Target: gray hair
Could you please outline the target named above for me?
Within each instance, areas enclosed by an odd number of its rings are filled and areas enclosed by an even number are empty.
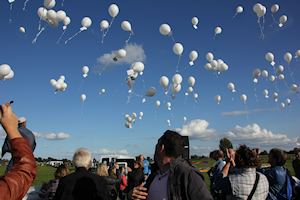
[[[75,166],[75,167],[79,168],[77,167],[89,167],[89,166],[91,159],[91,154],[87,149],[83,148],[80,148],[76,150],[74,155],[73,158],[73,162]]]

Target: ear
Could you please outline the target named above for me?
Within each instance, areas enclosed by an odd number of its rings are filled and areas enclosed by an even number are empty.
[[[164,144],[161,145],[161,149],[160,153],[161,153],[165,151],[164,146]]]

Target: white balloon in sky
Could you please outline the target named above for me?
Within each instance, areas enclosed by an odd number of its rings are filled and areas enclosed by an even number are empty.
[[[292,54],[288,52],[284,55],[284,59],[289,63],[290,62],[292,58]]]
[[[71,20],[68,16],[66,16],[63,21],[63,24],[66,26],[70,24]]]
[[[53,88],[56,84],[57,83],[55,79],[51,79],[50,82],[51,86],[53,86]]]
[[[171,27],[167,24],[162,24],[159,29],[160,33],[163,35],[169,35],[171,31]]]
[[[9,74],[11,70],[11,67],[7,64],[4,64],[0,65],[0,76],[5,76]]]
[[[177,84],[181,84],[182,82],[182,76],[179,74],[175,74],[172,79],[173,83]]]
[[[285,108],[285,104],[283,103],[282,103],[279,105],[283,108]]]
[[[297,85],[296,84],[292,84],[291,86],[291,90],[297,92]]]
[[[56,18],[57,15],[55,11],[51,9],[52,10],[48,10],[47,15],[47,19],[50,20],[54,20],[55,22]]]
[[[258,13],[259,11],[260,13],[263,8],[262,4],[258,3],[256,3],[253,7],[253,11],[257,13]]]
[[[274,82],[275,78],[275,76],[273,75],[270,76],[270,81],[273,82]]]
[[[279,10],[279,5],[278,4],[274,4],[271,8],[271,13],[275,13],[276,12]]]
[[[272,96],[273,96],[273,98],[277,99],[278,97],[278,93],[274,92]]]
[[[274,59],[274,55],[270,52],[268,52],[265,56],[266,60],[270,61],[271,63]]]
[[[297,50],[295,53],[296,57],[299,57],[300,55],[300,50]]]
[[[134,72],[139,73],[143,71],[144,69],[144,64],[141,62],[140,61],[132,63],[130,68],[134,70]]]
[[[19,31],[25,34],[26,32],[25,33],[25,28],[23,27],[21,27],[20,26]]]
[[[119,12],[119,8],[118,7],[116,4],[111,4],[109,7],[108,11],[111,16],[112,18],[113,16],[113,18],[117,16]]]
[[[205,65],[205,69],[208,70],[212,70],[213,68],[211,64],[210,63],[206,63]]]
[[[84,73],[83,77],[86,77],[88,72],[89,72],[89,70],[88,66],[84,66],[82,69],[83,74]]]
[[[193,87],[189,87],[187,91],[189,92],[187,93],[191,93],[193,91]]]
[[[44,7],[50,9],[54,7],[56,3],[56,1],[54,0],[44,0]]]
[[[105,93],[105,89],[101,89],[101,93]]]
[[[167,122],[170,126],[170,120],[167,120]]]
[[[184,124],[186,122],[187,118],[185,117],[183,117]]]
[[[164,88],[166,88],[167,87],[169,83],[169,80],[166,76],[162,76],[160,79],[160,85]]]
[[[216,95],[215,97],[215,101],[219,103],[221,99],[221,96],[220,95]]]
[[[268,71],[267,70],[263,70],[262,73],[262,74],[264,77],[268,77]]]
[[[234,90],[235,89],[235,85],[232,83],[230,83],[229,82],[228,87],[230,90]]]
[[[156,93],[156,89],[153,87],[151,87],[147,89],[145,96],[151,97],[155,95]]]
[[[172,87],[172,92],[173,94],[178,93],[181,89],[181,84],[173,84]]]
[[[281,74],[277,77],[281,80],[284,81],[284,76],[285,75]]]
[[[120,49],[120,51],[119,49],[116,55],[117,58],[124,58],[126,55],[126,51],[124,49]]]
[[[237,14],[238,13],[242,13],[243,11],[243,7],[242,6],[238,6],[236,9]]]
[[[102,20],[100,24],[100,27],[103,29],[107,29],[109,26],[109,22],[106,20]]]
[[[169,109],[171,107],[171,103],[170,102],[166,102],[168,103],[166,104]]]
[[[198,18],[197,17],[193,17],[191,21],[193,25],[197,25],[198,23]]]
[[[248,97],[244,94],[243,93],[240,97],[243,102],[246,102],[247,98]]]
[[[195,82],[195,78],[192,76],[190,76],[188,80],[188,83],[192,86],[194,86]]]
[[[46,8],[42,7],[40,7],[37,12],[38,15],[41,19],[46,20],[47,18],[47,12],[48,12]]]
[[[195,100],[196,99],[198,98],[198,94],[196,92],[194,95]]]
[[[159,105],[160,107],[160,101],[158,99],[155,104],[157,108]]]
[[[4,79],[8,80],[13,78],[14,76],[14,71],[12,70],[10,70],[9,74],[5,76],[4,75]]]
[[[279,20],[279,22],[283,24],[284,23],[287,21],[287,16],[286,15],[282,15]]]
[[[221,63],[219,67],[220,71],[227,71],[228,69],[228,65],[225,63]]]
[[[143,111],[139,112],[139,116],[142,117],[143,116],[143,112],[141,112]]]
[[[258,78],[261,74],[261,70],[257,68],[253,71],[253,76],[254,78]]]
[[[130,22],[126,21],[123,21],[121,24],[122,29],[125,31],[132,31]]]
[[[192,61],[196,60],[198,58],[198,54],[197,51],[194,50],[190,52],[189,56]]]
[[[66,14],[65,11],[61,10],[59,10],[58,12],[57,10],[56,17],[56,21],[62,21],[66,18]]]
[[[291,101],[290,99],[286,99],[285,101],[288,105],[292,102]]]
[[[82,94],[81,97],[82,102],[85,101],[86,97],[86,95],[84,94]]]
[[[134,119],[137,117],[136,113],[134,112],[131,114],[131,118]]]
[[[127,120],[129,116],[128,114],[125,114],[124,118],[127,122]]]
[[[268,96],[268,90],[266,88],[263,92],[264,95],[267,96]]]
[[[92,20],[88,17],[84,17],[81,22],[82,26],[87,28],[91,26],[92,22]]]
[[[174,53],[178,55],[181,55],[183,51],[183,47],[182,44],[178,43],[176,43],[175,45],[174,43],[173,49]]]
[[[282,65],[280,65],[276,68],[276,72],[279,73],[283,72],[284,68]]]
[[[206,59],[210,62],[214,59],[214,55],[213,54],[209,52],[209,53],[206,54]]]
[[[49,20],[49,22],[48,22],[50,26],[50,27],[55,28],[59,25],[59,22],[53,20]]]
[[[222,31],[221,27],[216,27],[215,30],[215,34],[220,34]]]

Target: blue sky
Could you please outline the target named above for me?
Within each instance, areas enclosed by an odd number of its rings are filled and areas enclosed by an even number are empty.
[[[15,73],[14,78],[0,82],[1,103],[14,100],[13,109],[17,116],[24,116],[28,121],[28,128],[36,134],[37,147],[34,153],[36,157],[71,158],[76,148],[85,147],[98,159],[104,154],[118,153],[134,156],[141,154],[152,157],[157,139],[168,129],[175,129],[183,135],[190,135],[190,154],[205,155],[217,148],[221,138],[226,137],[230,139],[235,147],[243,144],[268,150],[274,147],[290,150],[297,146],[296,142],[299,135],[299,119],[300,97],[286,87],[294,83],[299,85],[300,60],[293,57],[300,46],[299,32],[300,24],[299,1],[260,1],[267,9],[264,19],[264,39],[260,38],[261,34],[257,17],[252,8],[257,1],[223,1],[219,0],[207,1],[137,1],[57,0],[53,11],[64,10],[72,20],[58,45],[57,42],[63,32],[61,21],[58,27],[52,28],[48,25],[38,38],[36,43],[31,43],[38,32],[39,20],[37,9],[43,6],[43,1],[29,0],[24,11],[24,1],[16,0],[12,5],[12,11],[7,1],[0,1],[1,17],[0,64],[9,64]],[[182,76],[181,91],[175,94],[175,99],[165,95],[163,87],[159,83],[160,76],[167,76],[172,84],[179,56],[172,51],[174,43],[171,37],[160,34],[159,28],[162,23],[170,24],[174,41],[182,44],[184,49],[177,69]],[[270,75],[276,75],[269,61],[264,58],[269,51],[275,55],[275,66],[284,65],[285,83],[277,78],[274,83],[262,76],[258,77],[258,83],[253,83],[253,69],[267,70]],[[132,89],[133,93],[128,103],[128,87],[125,81],[130,64],[139,60],[145,64],[144,74],[138,76]],[[208,71],[204,68],[207,52],[213,53],[215,59],[221,59],[229,66],[228,70],[219,74]],[[108,7],[113,3],[117,4],[120,10],[102,43],[102,34],[99,24],[104,19],[110,22],[112,18],[108,12]],[[68,86],[65,91],[54,94],[55,90],[49,83],[51,79],[57,80],[62,74],[66,77],[65,81]],[[274,2],[280,5],[279,11],[273,14],[276,21],[284,14],[289,18],[281,28],[273,21],[270,10]],[[126,128],[124,114],[144,112],[141,120],[137,118],[131,129]],[[81,19],[87,16],[92,19],[92,25],[65,44],[65,41],[78,32],[81,26]],[[121,47],[127,50],[127,56],[116,62],[111,61],[99,76],[99,73],[114,55]],[[189,86],[188,79],[192,75],[196,81],[194,91],[198,96],[197,102],[191,95],[185,95]],[[121,29],[121,23],[125,20],[130,22],[134,33],[126,45],[130,33]],[[156,87],[156,96],[146,98],[146,103],[141,103],[148,87]],[[198,51],[198,57],[190,67],[189,53],[193,50]],[[290,67],[284,59],[285,52],[290,52],[293,56]],[[292,103],[283,110],[279,105],[289,97]],[[195,16],[199,19],[198,30],[194,30],[191,20]],[[82,66],[88,66],[90,70],[87,77],[83,79]],[[230,82],[235,84],[236,93],[231,92],[226,86]],[[218,26],[222,28],[222,33],[214,37],[214,29]],[[239,4],[245,10],[233,18]],[[247,94],[246,106],[240,99],[241,94]],[[263,94],[263,89],[268,89],[270,98],[266,99]],[[85,93],[87,97],[82,106],[80,95]],[[279,94],[277,104],[272,96],[275,91]],[[217,95],[221,96],[220,106],[213,98]],[[26,36],[18,30],[22,25],[26,30]],[[171,111],[167,110],[166,102],[172,102]],[[1,142],[5,137],[4,131],[0,130]],[[158,99],[162,104],[156,109],[155,103]],[[98,94],[102,89],[106,89],[106,93]],[[187,118],[186,124],[183,123],[183,117]],[[293,72],[294,82],[289,73]],[[42,28],[46,22],[41,21]],[[9,23],[10,15],[13,22]],[[169,127],[167,119],[171,121]]]

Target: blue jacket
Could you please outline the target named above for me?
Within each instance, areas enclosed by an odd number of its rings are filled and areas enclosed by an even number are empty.
[[[144,174],[148,174],[150,172],[151,174],[151,171],[149,163],[147,160],[143,160],[143,163],[142,161],[144,168]]]

